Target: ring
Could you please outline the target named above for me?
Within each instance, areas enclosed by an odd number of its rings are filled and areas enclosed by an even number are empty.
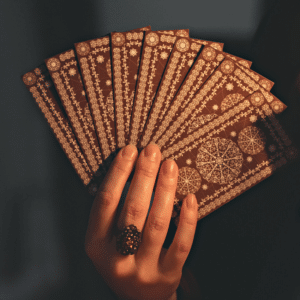
[[[141,232],[138,231],[136,226],[132,224],[131,225],[125,226],[123,228],[119,234],[118,234],[116,243],[117,251],[123,255],[132,255],[136,253],[141,242]]]

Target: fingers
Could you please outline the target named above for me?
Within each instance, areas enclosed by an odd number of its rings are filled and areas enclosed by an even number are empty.
[[[109,237],[115,221],[114,219],[121,195],[127,180],[133,168],[138,155],[136,147],[132,145],[128,145],[120,151],[114,160],[100,187],[91,209],[88,228],[86,236],[86,241],[99,240]]]
[[[122,210],[118,222],[118,227],[120,230],[124,226],[132,224],[136,226],[139,231],[143,231],[144,224],[146,219],[153,190],[161,160],[161,154],[158,146],[153,144],[149,144],[141,153],[138,159],[134,175]]]
[[[177,183],[178,173],[178,167],[174,160],[166,160],[161,167],[158,179],[153,203],[144,229],[142,243],[136,256],[136,259],[143,263],[152,262],[157,262],[159,258],[162,247],[167,234],[171,218]]]
[[[197,223],[198,209],[197,201],[195,195],[189,194],[184,200],[181,209],[179,223],[173,241],[166,254],[162,263],[162,269],[167,273],[177,272],[181,272],[184,264],[187,258],[193,243]],[[186,205],[190,203],[191,201],[191,205]]]

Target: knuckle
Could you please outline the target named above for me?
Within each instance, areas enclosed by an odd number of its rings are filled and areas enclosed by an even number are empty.
[[[133,205],[128,205],[127,209],[126,210],[126,214],[133,218],[134,220],[142,218],[144,214],[144,209],[141,207],[140,207]]]
[[[129,171],[128,164],[127,162],[127,164],[125,163],[120,159],[118,160],[117,160],[114,166],[114,169],[120,171],[124,173],[127,173]]]
[[[183,243],[178,243],[177,247],[177,251],[181,254],[188,254],[190,251],[190,247],[187,245]]]
[[[150,178],[152,179],[156,177],[157,173],[157,168],[156,168],[154,163],[150,163],[146,162],[148,163],[140,163],[138,166],[137,171],[140,177],[140,175],[141,175],[145,177]]]
[[[105,189],[101,190],[100,190],[98,194],[98,200],[101,206],[107,207],[111,205],[115,202],[115,198],[113,193],[109,190]]]
[[[158,217],[150,216],[149,221],[149,228],[151,232],[155,231],[159,231],[160,232],[164,231],[168,229],[168,225],[166,223],[163,219]]]

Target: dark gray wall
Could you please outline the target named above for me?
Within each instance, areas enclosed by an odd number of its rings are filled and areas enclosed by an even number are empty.
[[[276,82],[272,92],[290,107],[279,118],[292,138],[299,147],[300,69],[300,14],[297,8],[298,0],[275,1],[231,0],[201,1],[197,0],[177,1],[113,1],[109,0],[61,1],[24,1],[0,0],[0,7],[0,127],[1,133],[0,174],[0,299],[6,300],[49,299],[109,299],[109,292],[84,253],[83,244],[92,199],[86,192],[49,128],[41,113],[20,79],[21,75],[37,66],[45,59],[72,47],[73,43],[101,36],[111,31],[123,31],[152,24],[152,30],[166,29],[189,28],[191,37],[225,42],[225,51],[253,61],[253,69]],[[290,300],[300,299],[300,241],[299,160],[290,165],[199,222],[193,247],[187,263],[197,278],[203,299]]]

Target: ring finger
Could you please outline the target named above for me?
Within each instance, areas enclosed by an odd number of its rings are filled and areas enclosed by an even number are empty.
[[[128,193],[122,210],[118,221],[117,226],[119,230],[128,225],[133,224],[136,226],[139,231],[142,231],[144,226],[148,211],[153,190],[161,160],[161,154],[158,146],[153,144],[149,144],[145,149],[143,149],[137,161],[136,168]]]

